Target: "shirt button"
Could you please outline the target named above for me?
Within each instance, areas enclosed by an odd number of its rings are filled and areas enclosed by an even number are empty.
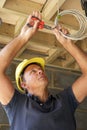
[[[40,103],[40,107],[41,106],[44,104]]]

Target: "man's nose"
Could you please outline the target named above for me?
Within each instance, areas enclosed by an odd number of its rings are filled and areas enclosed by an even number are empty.
[[[42,74],[44,72],[42,70],[38,70],[38,74]]]

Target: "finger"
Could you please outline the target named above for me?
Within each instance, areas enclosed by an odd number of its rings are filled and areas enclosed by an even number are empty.
[[[58,27],[54,27],[53,30],[54,33],[59,33],[59,31]]]
[[[42,20],[42,16],[40,12],[39,11],[38,17],[41,21]]]
[[[32,15],[28,15],[30,16],[28,17],[26,23],[29,23],[32,19]]]
[[[69,33],[68,29],[62,28],[62,33],[66,35],[66,34],[70,34]]]
[[[41,14],[39,11],[33,11],[33,16],[34,16],[41,20],[42,19]]]
[[[54,30],[53,28],[53,32],[57,38],[58,37],[61,35],[58,29],[56,27]]]
[[[38,17],[38,19],[40,15],[39,11],[36,11],[35,13],[35,17]]]
[[[53,31],[54,29],[61,30],[62,28],[62,26],[60,25],[56,25],[58,26],[54,26],[52,27]]]
[[[35,20],[35,22],[33,28],[36,30],[38,28],[39,20]]]
[[[64,34],[67,35],[65,34],[69,34],[69,33],[68,29],[67,29],[61,25],[59,25],[55,27],[56,29],[60,31]]]
[[[38,11],[35,11],[35,17],[38,17],[39,13]]]
[[[60,30],[61,31],[63,27],[61,26],[63,25],[58,25],[58,30]]]
[[[35,11],[33,11],[32,15],[35,16]]]

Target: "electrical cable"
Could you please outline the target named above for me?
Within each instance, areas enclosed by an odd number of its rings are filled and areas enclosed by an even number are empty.
[[[86,38],[87,36],[87,17],[84,15],[79,11],[75,9],[69,9],[71,10],[66,10],[59,12],[59,10],[55,19],[55,23],[54,21],[55,26],[57,26],[60,18],[64,15],[65,15],[69,14],[74,16],[77,20],[79,24],[79,30],[74,34],[69,34],[65,35],[59,30],[60,33],[66,38],[68,38],[72,40],[81,40]]]

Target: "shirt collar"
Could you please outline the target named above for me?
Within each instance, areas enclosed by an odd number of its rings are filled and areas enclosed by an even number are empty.
[[[52,97],[53,97],[50,93],[47,100],[47,101],[43,103],[42,101],[39,100],[41,99],[37,98],[39,97],[29,93],[26,95],[36,102],[42,105],[45,104],[50,104],[51,100],[52,102]]]

